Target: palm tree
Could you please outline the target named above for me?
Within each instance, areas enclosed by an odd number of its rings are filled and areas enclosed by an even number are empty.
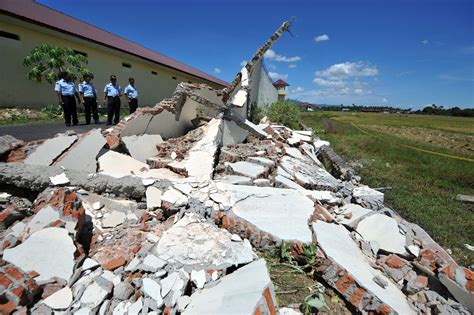
[[[80,54],[69,48],[65,47],[52,46],[47,44],[42,45],[34,48],[23,60],[23,64],[26,68],[32,66],[27,75],[28,79],[33,81],[39,83],[44,79],[49,83],[53,83],[57,78],[57,74],[63,71],[67,72],[73,82],[78,78],[77,73],[82,74],[93,74],[90,70],[85,67],[88,61],[86,56]]]

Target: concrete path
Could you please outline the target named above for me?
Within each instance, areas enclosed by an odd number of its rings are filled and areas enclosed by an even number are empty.
[[[0,126],[0,136],[7,135],[11,135],[20,140],[29,141],[50,138],[54,136],[55,134],[64,132],[67,130],[73,130],[79,133],[82,133],[95,128],[100,128],[104,129],[108,127],[105,123],[95,124],[86,125],[82,124],[75,126],[66,127],[63,122],[52,122],[48,123],[36,122],[35,123],[19,125],[5,126]]]

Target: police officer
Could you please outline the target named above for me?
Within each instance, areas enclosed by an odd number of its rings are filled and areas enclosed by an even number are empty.
[[[124,93],[127,99],[129,106],[130,114],[131,114],[136,111],[136,110],[138,106],[138,92],[135,86],[135,82],[134,78],[129,78],[129,85],[125,88]]]
[[[99,122],[99,118],[97,106],[97,90],[95,86],[91,81],[92,77],[90,74],[84,74],[83,77],[84,81],[78,85],[79,95],[81,104],[84,106],[86,124],[90,124],[91,120],[91,113],[95,123],[98,124]]]
[[[71,119],[72,121],[72,125],[78,125],[78,119],[77,114],[76,101],[75,96],[77,95],[77,91],[74,82],[71,81],[69,76],[67,72],[60,72],[58,76],[61,79],[56,82],[54,90],[55,90],[58,99],[58,103],[62,106],[64,114],[65,122],[66,126],[71,126]]]
[[[121,88],[117,83],[117,79],[115,75],[110,75],[110,81],[104,88],[104,105],[107,101],[108,116],[107,114],[107,125],[111,125],[113,120],[114,124],[118,123],[120,119],[120,97],[122,96],[122,92]]]

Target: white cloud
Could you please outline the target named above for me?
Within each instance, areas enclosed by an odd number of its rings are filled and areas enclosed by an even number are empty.
[[[295,64],[292,64],[288,65],[288,68],[293,69],[291,68],[295,68],[298,66]]]
[[[221,69],[216,67],[216,68],[213,69],[213,73],[217,74],[222,72],[222,70]]]
[[[248,60],[244,60],[240,62],[240,66],[244,67],[245,65],[246,67],[247,61]]]
[[[341,80],[329,80],[317,77],[312,82],[320,86],[327,87],[343,87],[345,84],[345,82]]]
[[[378,76],[378,69],[374,66],[372,66],[365,62],[360,61],[358,62],[347,62],[343,63],[335,64],[326,69],[322,71],[316,71],[316,76],[323,77],[328,77],[333,79],[337,78],[354,77],[361,77]]]
[[[427,45],[429,42],[429,40],[425,39],[420,42],[424,45]]]
[[[304,92],[305,91],[303,87],[298,87],[296,88],[291,90],[291,93],[294,94],[300,94]]]
[[[273,64],[269,64],[267,65],[268,69],[272,70],[276,70],[277,68],[277,66]]]
[[[386,98],[382,98],[381,101],[383,103],[388,103],[388,99]]]
[[[274,72],[269,72],[268,74],[270,78],[276,80],[274,79],[279,79],[286,80],[288,78],[288,74],[281,74]]]
[[[298,56],[291,57],[287,57],[282,55],[276,54],[274,50],[268,49],[264,55],[265,58],[271,60],[278,62],[297,62],[301,60],[302,60],[302,58]]]
[[[328,35],[326,34],[321,35],[317,36],[313,39],[317,42],[328,41],[330,39]]]

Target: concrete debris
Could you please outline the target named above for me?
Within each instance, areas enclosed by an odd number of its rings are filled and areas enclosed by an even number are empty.
[[[38,165],[42,165],[49,166],[65,151],[77,140],[77,135],[59,135],[54,138],[47,140],[37,147],[35,151],[28,155],[24,162],[25,164]]]
[[[152,135],[144,134],[146,135],[122,137],[122,140],[130,154],[133,158],[141,162],[146,163],[146,159],[157,155],[158,151],[156,146],[164,141],[160,135]]]
[[[219,284],[211,288],[205,289],[192,295],[191,301],[184,311],[182,315],[203,314],[271,314],[275,313],[276,300],[271,281],[264,260],[258,260],[243,267],[231,274],[223,278]]]
[[[257,125],[247,120],[252,104],[255,68],[271,45],[290,26],[285,22],[238,74],[229,86],[221,90],[215,90],[205,84],[179,83],[172,97],[153,106],[140,108],[114,127],[104,130],[96,129],[84,134],[61,134],[51,139],[23,142],[6,135],[0,139],[0,185],[4,191],[0,193],[0,313],[72,314],[297,314],[297,305],[279,309],[264,259],[257,260],[254,248],[264,252],[289,244],[291,255],[302,258],[307,244],[315,245],[318,264],[313,271],[337,291],[343,299],[361,313],[402,314],[474,313],[474,276],[472,270],[461,266],[419,226],[408,222],[391,209],[384,207],[384,194],[360,183],[361,179],[331,147],[309,130],[293,130],[264,119]]]

